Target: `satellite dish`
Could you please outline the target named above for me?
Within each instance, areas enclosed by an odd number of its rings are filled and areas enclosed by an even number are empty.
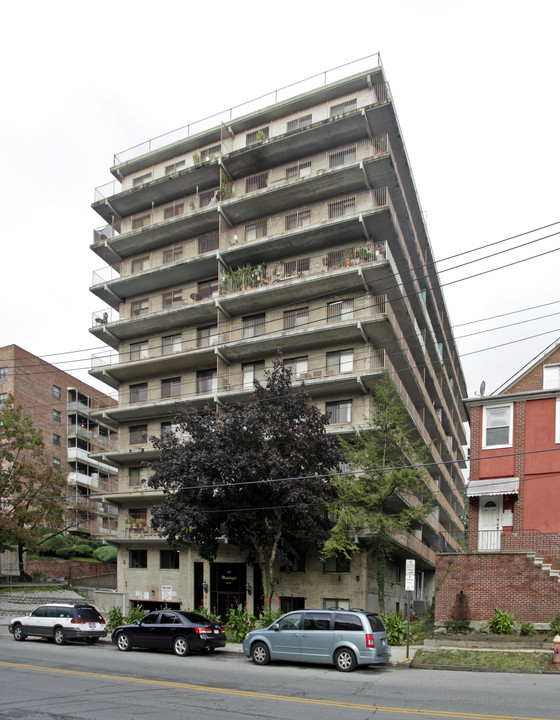
[[[479,392],[480,396],[483,396],[485,392],[486,386],[486,385],[485,381],[482,381],[481,383]]]

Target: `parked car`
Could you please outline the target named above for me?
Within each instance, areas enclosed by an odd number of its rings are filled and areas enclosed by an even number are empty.
[[[120,651],[128,651],[133,648],[142,648],[172,650],[176,655],[184,656],[193,651],[213,652],[217,648],[224,647],[226,643],[226,636],[224,627],[195,612],[167,610],[160,610],[151,612],[140,620],[131,624],[115,627],[111,639]]]
[[[62,645],[68,640],[83,640],[89,644],[95,643],[98,639],[107,635],[105,620],[96,608],[92,605],[84,603],[49,603],[40,606],[27,615],[13,619],[9,625],[9,632],[13,634],[15,641],[23,641],[28,636],[34,636],[43,637],[53,641],[58,645]]]
[[[378,613],[355,610],[328,609],[324,610],[305,610],[295,611],[285,614],[269,627],[249,632],[244,639],[243,652],[258,665],[266,665],[272,660],[283,660],[327,664],[334,664],[339,671],[346,672],[352,671],[359,665],[380,664],[389,661],[391,654],[384,625]]]

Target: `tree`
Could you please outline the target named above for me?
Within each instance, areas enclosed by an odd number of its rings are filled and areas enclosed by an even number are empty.
[[[154,473],[149,482],[152,487],[163,490],[165,499],[153,508],[153,526],[170,545],[177,548],[186,543],[196,543],[203,558],[213,562],[216,556],[220,537],[238,546],[249,562],[258,561],[262,570],[264,595],[270,602],[275,587],[274,563],[288,561],[290,553],[297,554],[305,547],[321,548],[330,528],[324,505],[334,500],[335,490],[330,474],[344,459],[335,438],[326,433],[328,418],[313,405],[303,387],[295,391],[291,386],[291,371],[277,358],[271,371],[267,372],[264,386],[256,380],[254,398],[245,405],[236,405],[219,414],[209,407],[199,413],[193,406],[183,410],[177,419],[190,441],[186,442],[169,435],[151,440],[161,452],[159,459],[151,464]]]
[[[374,551],[376,558],[380,611],[384,611],[384,594],[386,562],[394,545],[393,534],[421,525],[433,508],[433,500],[423,501],[429,493],[426,483],[425,469],[415,466],[428,461],[428,451],[423,441],[414,439],[408,414],[388,374],[378,385],[374,394],[371,429],[355,434],[351,441],[339,441],[352,469],[336,478],[337,498],[328,508],[338,517],[321,552],[323,559],[339,555],[349,558],[354,554],[368,548]]]
[[[46,531],[58,530],[62,523],[66,482],[62,474],[54,470],[44,456],[44,444],[41,431],[35,428],[30,417],[22,414],[21,406],[15,406],[13,398],[10,394],[0,409],[0,496],[2,507],[0,518],[0,551],[17,548],[20,572],[23,567],[23,552],[27,549],[34,549],[42,542]]]

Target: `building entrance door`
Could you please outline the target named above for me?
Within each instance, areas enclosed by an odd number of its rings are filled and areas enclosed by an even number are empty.
[[[502,496],[497,496],[487,497],[481,496],[479,508],[478,531],[478,551],[493,551],[500,550],[501,546],[501,531],[500,520],[502,505]]]
[[[246,577],[246,565],[242,563],[211,563],[211,588],[210,597],[212,610],[224,618],[232,606],[236,607],[238,603],[244,605],[247,597],[246,586],[247,582]]]

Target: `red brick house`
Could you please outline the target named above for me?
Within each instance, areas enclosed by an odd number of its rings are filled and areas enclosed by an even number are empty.
[[[466,552],[460,555],[439,554],[436,565],[436,621],[468,621],[475,624],[487,621],[493,616],[495,607],[512,612],[518,622],[543,623],[560,612],[560,338],[490,395],[467,398],[464,402],[470,418],[471,436],[471,469],[467,495],[469,502],[469,527]]]

